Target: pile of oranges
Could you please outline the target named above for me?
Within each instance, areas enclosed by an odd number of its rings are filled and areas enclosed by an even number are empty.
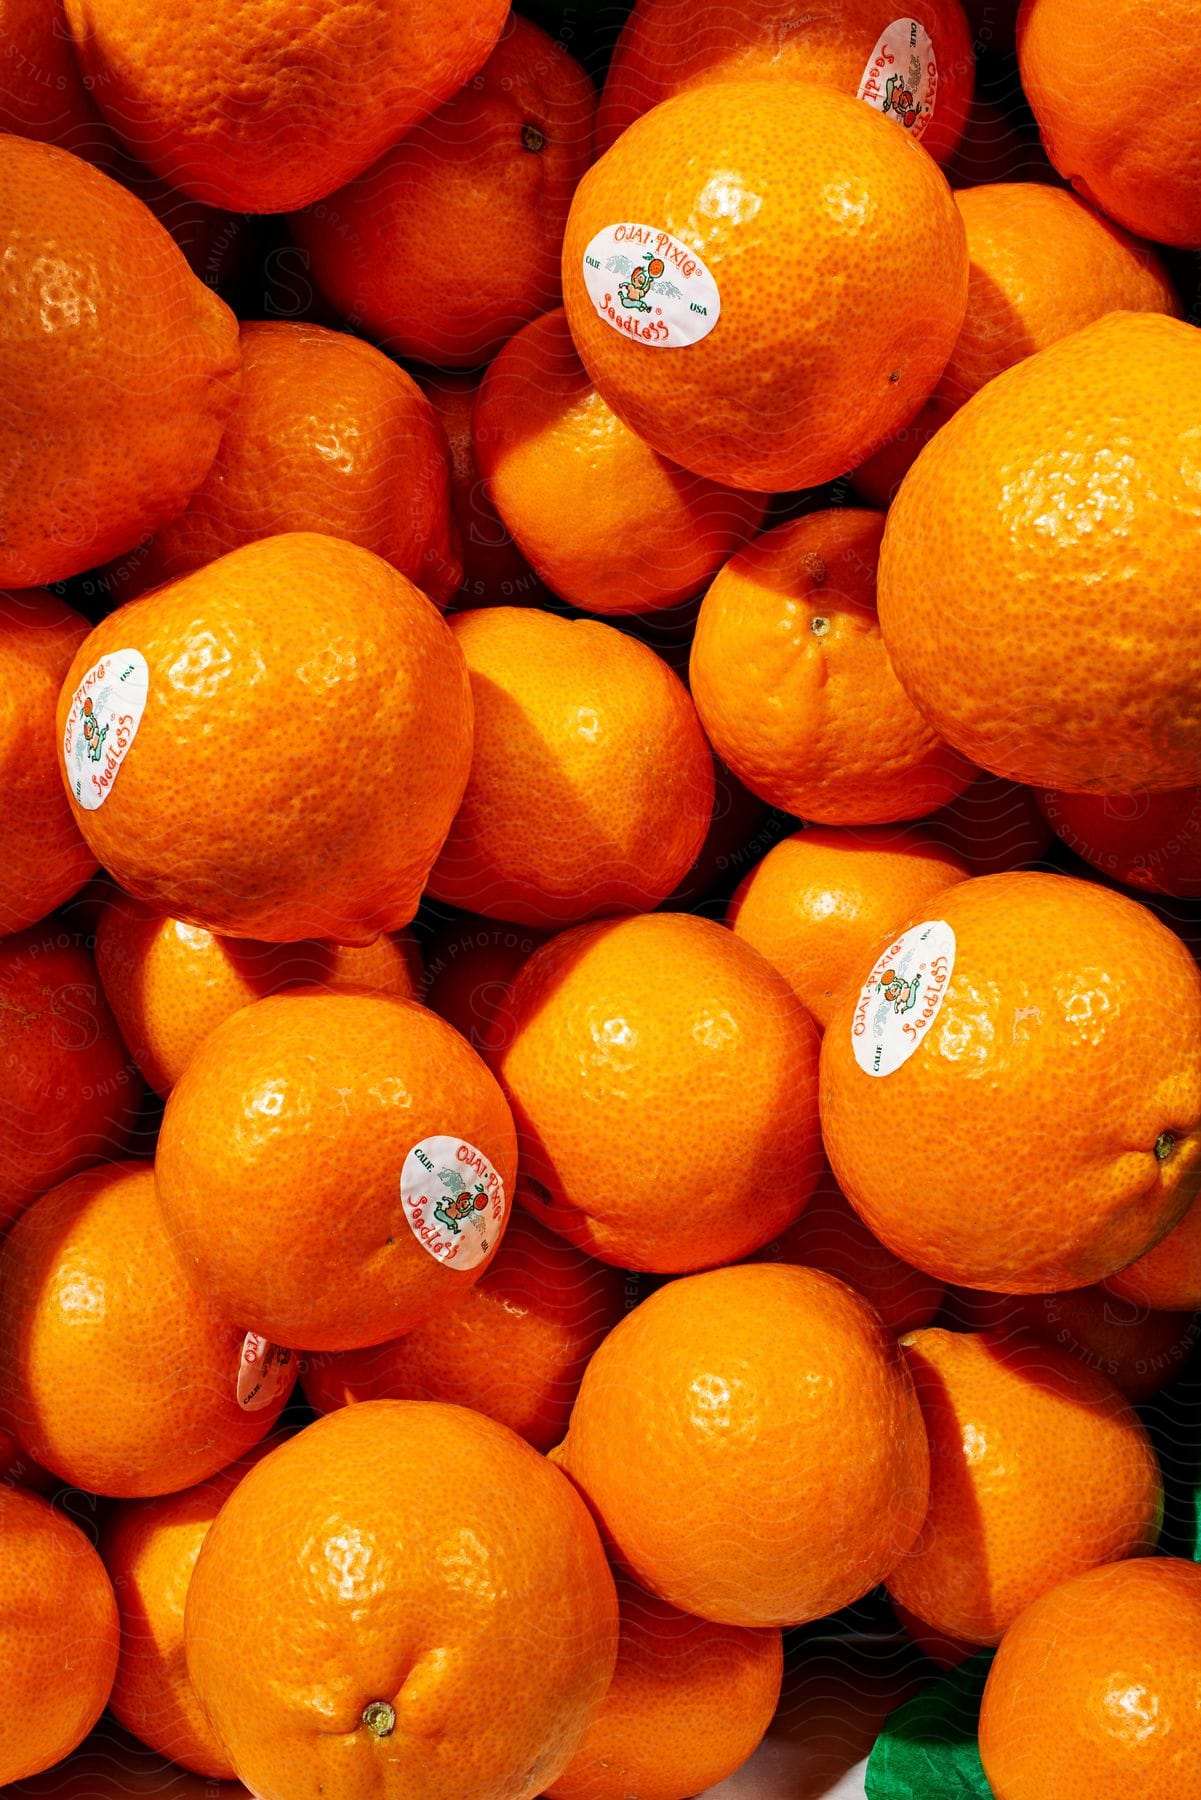
[[[1201,14],[1190,0],[843,0],[800,14],[771,0],[653,0],[593,9],[491,0],[0,0],[0,1705],[0,1785],[19,1793],[127,1794],[129,1754],[207,1794],[295,1800],[690,1800],[744,1768],[805,1671],[816,1621],[868,1621],[923,1672],[995,1650],[968,1749],[993,1800],[1183,1800],[1201,1791],[1201,1582],[1146,1407],[1189,1363],[1201,1298],[1201,357],[1187,275],[1201,244]],[[901,1800],[874,1763],[871,1800]]]

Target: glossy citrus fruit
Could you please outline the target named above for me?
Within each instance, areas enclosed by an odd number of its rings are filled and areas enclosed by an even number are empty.
[[[498,1420],[543,1452],[561,1442],[587,1361],[607,1333],[620,1319],[627,1305],[626,1277],[578,1251],[518,1209],[508,1223],[503,1242],[482,1278],[453,1306],[393,1341],[361,1350],[307,1358],[302,1379],[307,1400],[320,1412],[375,1399],[435,1400],[465,1406]]]
[[[938,1629],[972,1643],[997,1643],[1025,1607],[1059,1582],[1092,1566],[1154,1550],[1162,1522],[1163,1488],[1159,1467],[1142,1423],[1112,1383],[1062,1350],[1019,1332],[960,1333],[930,1328],[900,1340],[919,1395],[930,1446],[930,1506],[915,1547],[888,1575],[889,1591],[901,1604]]]
[[[432,897],[489,916],[542,927],[573,923],[602,914],[651,908],[666,897],[690,867],[707,833],[714,801],[713,759],[687,690],[665,663],[643,644],[598,621],[568,620],[536,609],[494,607],[457,614],[450,623],[470,676],[474,718],[472,765],[463,799],[428,883]]]
[[[479,918],[467,918],[445,928],[429,940],[426,956],[427,984],[421,996],[423,1003],[450,1023],[477,1051],[485,1052],[494,1015],[516,970],[544,939],[544,934],[526,928]]]
[[[484,377],[473,419],[474,454],[492,502],[524,555],[554,594],[585,610],[602,614],[638,613],[669,606],[699,591],[710,576],[761,524],[765,500],[689,473],[657,453],[608,408],[577,357],[562,308],[526,325],[498,354]]]
[[[0,1781],[5,1784],[50,1768],[70,1753],[96,1723],[109,1697],[118,1658],[119,1624],[114,1593],[99,1556],[78,1526],[42,1498],[5,1483],[0,1486],[0,1526],[5,1548],[0,1579]]]
[[[1150,13],[1135,0],[1102,7],[1093,0],[1024,0],[1018,19],[1017,40],[1022,88],[1036,118],[1050,159],[1076,190],[1130,230],[1164,243],[1201,247],[1201,124],[1175,80],[1182,61],[1201,52],[1201,20],[1189,0],[1170,0]],[[1119,54],[1129,74],[1124,82],[1117,64]],[[1083,66],[1090,71],[1087,83],[1078,78]]]
[[[191,1291],[172,1254],[158,1208],[152,1165],[126,1161],[83,1172],[44,1196],[24,1213],[0,1250],[0,1292],[7,1327],[0,1343],[0,1417],[32,1457],[65,1480],[107,1496],[136,1497],[178,1491],[217,1472],[265,1435],[287,1399],[286,1386],[260,1411],[241,1407],[236,1392],[244,1330]]]
[[[0,135],[0,185],[5,243],[5,307],[0,329],[0,380],[9,398],[0,427],[0,461],[7,473],[0,508],[0,583],[16,587],[34,586],[75,574],[132,547],[180,511],[205,477],[237,393],[240,357],[236,321],[226,306],[192,275],[180,251],[146,207],[118,183],[67,152],[19,137]]]
[[[442,426],[450,453],[451,503],[457,527],[463,570],[460,602],[466,606],[529,603],[545,597],[543,588],[496,513],[477,465],[472,440],[472,417],[482,375],[457,371],[429,371],[422,374],[419,382]]]
[[[184,512],[159,533],[141,564],[139,579],[144,588],[187,573],[250,541],[287,532],[319,532],[356,543],[384,558],[441,606],[458,588],[462,572],[451,517],[448,451],[434,411],[410,376],[363,340],[313,324],[270,319],[241,325],[243,379],[240,396],[208,475]]]
[[[666,1273],[733,1262],[771,1240],[801,1212],[820,1170],[816,1112],[817,1031],[786,982],[758,953],[712,922],[689,915],[664,913],[579,927],[554,938],[525,961],[495,1016],[488,1054],[513,1108],[521,1154],[523,1201],[545,1223],[582,1249],[629,1268]]]
[[[55,144],[73,154],[107,167],[113,159],[116,144],[87,90],[73,52],[61,0],[0,0],[0,129],[27,138]]]
[[[974,62],[967,20],[957,0],[923,0],[899,21],[890,0],[840,0],[818,12],[785,17],[773,0],[639,0],[623,27],[603,90],[597,125],[598,147],[603,150],[642,113],[682,88],[749,78],[826,84],[861,99],[919,141],[938,162],[944,162],[958,139],[972,92]]]
[[[634,1793],[642,1800],[679,1800],[682,1795],[703,1794],[743,1766],[754,1751],[772,1719],[780,1693],[783,1657],[780,1631],[714,1623],[684,1613],[627,1579],[617,1582],[620,1616],[618,1659],[612,1683],[571,1764],[548,1790],[547,1800],[625,1800]]]
[[[1055,835],[1078,856],[1114,880],[1143,891],[1196,899],[1201,897],[1201,787],[1154,793],[1141,792],[1127,796],[1068,793],[1044,789],[1039,797],[1042,810]]]
[[[399,573],[369,551],[327,535],[293,533],[252,543],[117,610],[95,628],[77,653],[59,699],[58,725],[75,818],[92,850],[123,887],[158,910],[225,935],[283,941],[318,937],[363,944],[412,920],[426,876],[461,798],[470,760],[471,700],[462,654],[432,604]]]
[[[1088,1571],[1040,1597],[1011,1628],[990,1670],[980,1717],[980,1754],[995,1800],[1087,1800],[1098,1794],[1131,1796],[1131,1800],[1176,1800],[1201,1782],[1201,1712],[1195,1673],[1201,1657],[1201,1567],[1175,1559],[1142,1559]]]
[[[963,327],[942,377],[916,417],[854,473],[855,489],[872,505],[887,507],[916,455],[961,405],[1002,371],[1113,310],[1179,313],[1179,303],[1160,257],[1075,196],[1059,188],[1028,181],[987,185],[961,191],[954,197],[966,229],[969,258],[969,299]]]
[[[226,939],[157,911],[119,892],[103,910],[97,927],[95,951],[98,974],[124,1039],[149,1085],[164,1099],[210,1031],[240,1007],[294,985],[363,986],[414,1000],[421,985],[420,955],[410,934],[381,935],[372,946],[355,948],[314,941],[278,945],[243,939]]]
[[[1055,840],[1032,790],[984,771],[962,792],[922,825],[964,863],[972,876],[1013,872],[1042,859]]]
[[[617,1640],[616,1595],[597,1533],[583,1503],[558,1470],[506,1428],[466,1409],[432,1403],[381,1401],[340,1410],[306,1429],[253,1469],[231,1496],[204,1541],[189,1588],[185,1620],[188,1667],[203,1704],[241,1779],[265,1800],[292,1800],[300,1792],[372,1794],[383,1800],[531,1800],[550,1785],[570,1760],[613,1675]]]
[[[513,14],[487,62],[473,80],[362,176],[292,222],[299,241],[311,256],[314,278],[338,311],[393,352],[443,367],[468,368],[484,363],[524,323],[559,303],[558,251],[573,191],[591,160],[596,93],[589,76],[563,45],[530,21]]]
[[[727,925],[783,973],[822,1031],[825,1027],[836,999],[845,984],[862,976],[862,966],[881,935],[945,888],[967,877],[962,861],[921,829],[897,830],[881,827],[841,830],[814,825],[776,844],[738,886],[726,915]]]
[[[507,15],[504,0],[446,4],[444,0],[368,0],[349,8],[324,0],[300,7],[292,0],[262,0],[249,10],[238,0],[215,0],[200,13],[167,16],[149,0],[66,0],[67,17],[86,81],[111,124],[134,154],[174,186],[208,203],[251,212],[276,212],[320,198],[360,171],[462,85],[486,59]]]
[[[1107,1292],[1141,1307],[1172,1310],[1201,1308],[1201,1208],[1194,1202],[1174,1229],[1143,1255],[1108,1277],[1104,1284]]]
[[[1187,787],[1201,782],[1201,721],[1190,699],[1201,677],[1201,639],[1186,571],[1191,567],[1196,481],[1194,396],[1201,391],[1201,336],[1193,326],[1158,314],[1114,312],[998,375],[937,432],[907,476],[888,516],[880,557],[878,587],[880,625],[896,673],[933,729],[982,766],[1018,782],[1106,794]],[[1088,704],[1079,704],[1079,670],[1088,670]]]
[[[967,289],[967,252],[963,225],[941,173],[920,146],[858,100],[825,87],[807,87],[800,105],[793,84],[741,81],[683,91],[638,119],[583,177],[573,201],[563,246],[563,292],[570,328],[584,366],[612,411],[662,455],[709,478],[760,491],[817,484],[856,465],[920,406],[940,375],[962,325]],[[897,279],[897,269],[938,267],[936,284]],[[659,294],[641,297],[647,279],[666,282]]]
[[[835,1006],[822,1043],[821,1100],[824,1141],[838,1181],[874,1233],[896,1254],[945,1280],[1007,1292],[1048,1292],[1088,1285],[1122,1267],[1172,1229],[1201,1183],[1201,976],[1181,941],[1135,900],[1058,875],[1016,873],[961,882],[897,925]]]
[[[829,1275],[795,1267],[760,1264],[711,1271],[663,1285],[611,1332],[588,1366],[558,1459],[589,1500],[621,1567],[664,1599],[700,1617],[746,1626],[793,1624],[825,1615],[857,1599],[883,1578],[912,1546],[926,1510],[928,1469],[925,1430],[902,1354],[865,1301]]]
[[[689,665],[692,691],[703,725],[717,753],[753,792],[793,815],[826,825],[876,824],[919,817],[941,806],[971,783],[975,770],[933,732],[897,680],[880,632],[875,599],[876,567],[884,524],[883,513],[839,508],[814,512],[777,526],[734,556],[712,581],[701,606]]]
[[[189,1277],[231,1319],[281,1345],[317,1350],[349,1349],[384,1342],[456,1299],[486,1270],[504,1230],[516,1172],[516,1148],[510,1111],[484,1063],[449,1026],[417,1004],[384,994],[307,988],[259,1000],[211,1030],[171,1092],[158,1143],[155,1174],[167,1231]]]

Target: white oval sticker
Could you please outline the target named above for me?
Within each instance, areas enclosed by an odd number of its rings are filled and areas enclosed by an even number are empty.
[[[878,959],[861,990],[852,1025],[852,1045],[856,1063],[870,1076],[887,1076],[912,1056],[937,1016],[955,965],[956,942],[953,927],[940,919],[917,924],[899,936]]]
[[[598,313],[617,331],[650,347],[673,348],[695,343],[712,331],[721,312],[717,284],[698,254],[664,229],[644,224],[618,223],[606,227],[592,238],[583,255],[584,285]]]
[[[139,729],[148,694],[148,669],[144,656],[135,649],[113,651],[88,670],[75,690],[64,728],[63,755],[70,791],[79,805],[88,811],[102,806]]]
[[[257,1411],[265,1409],[290,1390],[295,1374],[291,1351],[274,1344],[260,1334],[249,1332],[245,1336],[239,1359],[236,1391],[238,1404],[245,1411]]]
[[[469,1269],[481,1263],[498,1240],[505,1221],[506,1199],[503,1181],[491,1162],[472,1144],[447,1134],[422,1139],[407,1155],[401,1173],[401,1204],[410,1229],[430,1256],[457,1269]]]
[[[937,61],[931,37],[917,20],[905,15],[893,21],[886,27],[868,61],[856,95],[900,124],[918,142],[933,119],[938,83]]]

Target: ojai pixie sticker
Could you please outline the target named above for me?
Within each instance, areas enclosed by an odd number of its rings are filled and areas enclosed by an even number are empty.
[[[856,1062],[868,1075],[883,1077],[895,1071],[913,1054],[938,1015],[954,967],[956,944],[953,928],[943,920],[921,922],[900,935],[880,957],[861,990],[852,1025],[852,1047]]]
[[[608,226],[594,236],[583,255],[583,274],[586,290],[599,315],[614,329],[648,347],[675,348],[698,342],[715,327],[721,310],[717,285],[699,255],[665,230],[644,224],[621,223]]]
[[[264,1410],[290,1389],[295,1375],[291,1350],[273,1344],[260,1334],[250,1332],[245,1335],[239,1361],[236,1395],[239,1407],[247,1411]]]
[[[937,62],[932,41],[924,27],[911,17],[900,17],[886,27],[868,61],[858,88],[858,97],[897,122],[917,141],[923,136],[933,118],[938,84]]]
[[[148,667],[140,651],[131,649],[112,652],[88,670],[74,692],[64,729],[63,756],[71,793],[82,808],[93,811],[103,804],[135,737],[142,718],[148,691]]]
[[[473,1268],[489,1254],[505,1223],[506,1199],[503,1182],[491,1162],[472,1144],[446,1134],[419,1141],[407,1155],[401,1173],[401,1204],[409,1227],[430,1256],[457,1269]]]

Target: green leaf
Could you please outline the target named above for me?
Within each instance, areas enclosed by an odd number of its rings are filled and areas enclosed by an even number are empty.
[[[992,1792],[985,1777],[978,1752],[977,1731],[981,1699],[994,1652],[986,1649],[929,1685],[889,1716],[871,1752],[866,1774],[867,1800],[992,1800]]]

